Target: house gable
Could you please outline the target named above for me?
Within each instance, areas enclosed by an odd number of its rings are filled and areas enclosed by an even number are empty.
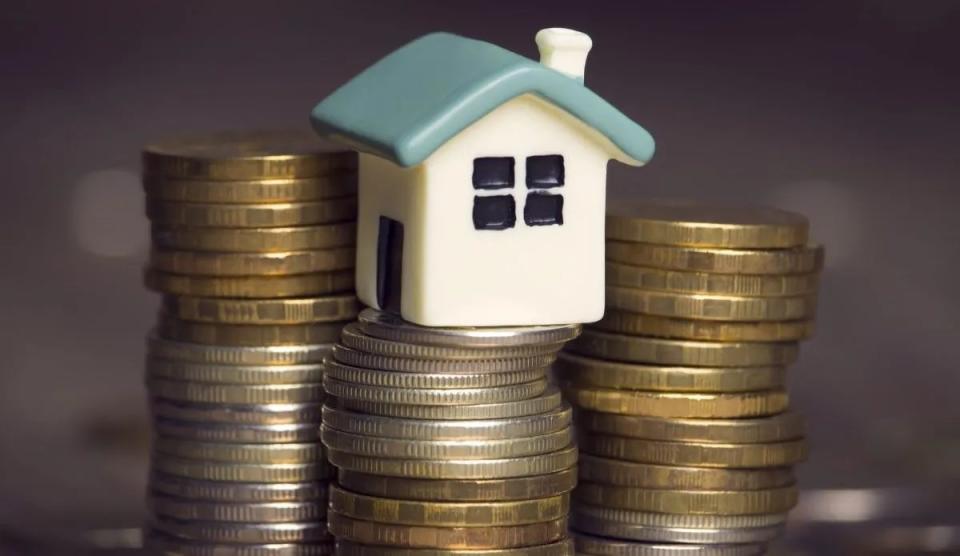
[[[418,222],[420,242],[411,242],[409,255],[416,258],[404,278],[403,317],[426,325],[449,326],[468,321],[477,325],[494,326],[536,318],[543,322],[581,322],[599,319],[603,309],[603,256],[606,167],[610,158],[603,144],[583,123],[532,94],[510,100],[457,135],[416,168],[423,168],[421,187],[397,186],[412,198],[410,219]],[[513,186],[493,189],[478,188],[473,184],[474,160],[483,157],[513,158]],[[478,229],[473,218],[477,199],[509,197],[513,204],[513,226]],[[562,186],[530,187],[527,183],[528,157],[563,156],[564,173]],[[529,222],[531,197],[554,202],[561,200],[560,221],[551,220],[553,207],[546,207],[546,221]],[[563,293],[577,291],[576,300]]]

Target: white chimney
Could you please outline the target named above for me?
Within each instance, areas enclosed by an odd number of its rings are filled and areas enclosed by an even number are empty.
[[[540,53],[540,63],[550,68],[570,76],[583,82],[587,55],[592,46],[592,39],[584,33],[570,29],[560,28],[548,28],[539,31],[536,35],[535,40]]]

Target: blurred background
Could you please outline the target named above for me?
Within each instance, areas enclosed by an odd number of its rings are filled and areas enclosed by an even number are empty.
[[[805,494],[787,551],[822,554],[817,542],[839,547],[833,528],[870,532],[864,538],[960,547],[960,459],[960,325],[960,222],[958,216],[960,165],[960,3],[951,0],[791,1],[368,1],[6,1],[0,13],[0,147],[5,201],[0,204],[0,354],[0,554],[83,553],[70,542],[121,548],[133,539],[123,531],[140,523],[148,438],[142,372],[145,338],[159,301],[140,284],[149,236],[139,179],[139,147],[165,135],[230,128],[307,127],[308,110],[335,87],[392,49],[427,31],[444,30],[481,38],[537,59],[533,36],[540,27],[568,26],[591,34],[595,45],[587,63],[586,84],[654,133],[658,154],[646,169],[611,168],[610,200],[667,196],[769,204],[803,212],[828,253],[816,339],[807,343],[790,379],[794,405],[808,415],[813,452],[800,471]],[[869,529],[898,512],[911,519],[898,529]]]

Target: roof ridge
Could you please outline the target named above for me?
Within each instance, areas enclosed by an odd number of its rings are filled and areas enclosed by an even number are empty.
[[[565,110],[609,139],[624,156],[612,156],[630,164],[644,164],[653,155],[654,143],[651,135],[578,80],[497,45],[444,32],[435,32],[420,37],[389,54],[340,87],[315,107],[312,114],[313,125],[320,134],[338,138],[404,166],[419,164],[455,135],[500,105],[525,93],[532,93]]]

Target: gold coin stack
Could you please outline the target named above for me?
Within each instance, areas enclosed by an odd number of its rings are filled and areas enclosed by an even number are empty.
[[[569,494],[576,482],[576,452],[571,425],[571,408],[562,401],[559,390],[547,382],[547,370],[564,344],[580,333],[577,325],[506,328],[427,328],[413,325],[385,313],[366,308],[355,322],[345,327],[327,362],[324,384],[329,400],[324,407],[321,436],[331,462],[338,470],[338,485],[331,486],[328,524],[341,556],[573,556],[573,544],[567,537]]]
[[[798,342],[811,334],[823,249],[808,243],[808,223],[802,216],[774,209],[717,207],[681,202],[661,202],[622,207],[607,216],[607,311],[603,320],[589,327],[559,358],[554,370],[575,410],[581,451],[580,484],[574,494],[572,521],[579,554],[687,554],[764,554],[768,542],[778,536],[798,497],[792,467],[806,456],[802,417],[787,408],[786,367],[797,359]]]
[[[174,555],[326,555],[334,551],[325,521],[328,483],[333,474],[317,437],[322,399],[322,363],[345,322],[355,317],[360,307],[352,292],[356,209],[356,154],[331,150],[310,135],[278,132],[224,134],[147,146],[143,156],[147,211],[152,223],[153,250],[145,274],[146,286],[164,295],[158,323],[148,342],[147,381],[155,432],[148,504],[151,514],[146,543],[157,552]]]

